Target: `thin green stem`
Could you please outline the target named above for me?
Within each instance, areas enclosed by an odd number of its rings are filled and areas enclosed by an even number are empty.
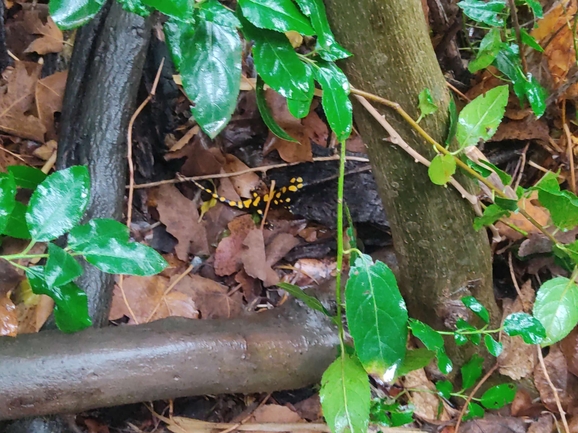
[[[36,243],[36,242],[33,238],[28,245],[20,254],[26,255],[33,247]]]
[[[499,329],[489,330],[483,329],[472,331],[435,331],[438,333],[442,335],[452,335],[456,334],[463,335],[486,334],[499,333],[502,329],[503,328],[497,328]]]
[[[343,241],[343,206],[344,186],[345,166],[346,148],[345,139],[341,143],[340,161],[339,166],[337,212],[337,248],[336,271],[336,296],[338,327],[338,333],[340,342],[341,356],[345,357],[344,329],[343,328],[341,296],[342,298],[341,279],[344,252]]]
[[[12,261],[9,261],[10,264],[15,267],[24,271],[26,271],[28,268]]]
[[[44,258],[48,258],[49,254],[25,254],[24,251],[22,253],[9,255],[1,256],[0,257],[1,258],[10,261],[22,259]]]

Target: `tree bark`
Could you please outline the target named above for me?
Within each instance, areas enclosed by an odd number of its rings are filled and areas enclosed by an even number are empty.
[[[394,145],[387,142],[384,130],[358,103],[354,108],[356,124],[367,146],[374,174],[389,220],[400,270],[399,281],[411,317],[421,320],[440,330],[449,325],[460,315],[468,314],[459,300],[462,296],[473,295],[488,308],[493,319],[500,320],[492,289],[491,258],[488,239],[484,231],[476,232],[472,225],[474,213],[469,204],[451,187],[445,188],[431,184],[425,167],[417,165],[411,157]],[[439,110],[434,114],[427,117],[419,124],[439,142],[443,142],[447,135],[449,94],[428,35],[428,30],[420,0],[357,0],[354,12],[350,0],[325,0],[328,16],[336,37],[354,55],[341,64],[354,87],[396,101],[414,118],[418,118],[418,94],[428,87]],[[431,160],[435,154],[430,146],[395,112],[387,108],[380,108],[387,120],[414,149]],[[461,350],[450,347],[450,354],[459,366],[466,354]]]

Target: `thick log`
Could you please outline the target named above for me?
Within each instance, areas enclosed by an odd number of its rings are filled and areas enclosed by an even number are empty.
[[[170,318],[143,325],[89,329],[69,336],[56,330],[0,339],[0,420],[56,413],[72,413],[90,409],[138,402],[206,394],[267,392],[299,388],[318,382],[323,372],[336,357],[337,332],[328,318],[292,302],[278,309],[229,320],[193,320],[181,318]]]

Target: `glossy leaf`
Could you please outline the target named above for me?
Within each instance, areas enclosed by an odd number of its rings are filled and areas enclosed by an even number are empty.
[[[315,89],[313,84],[311,85],[309,91],[306,95],[306,99],[287,99],[287,104],[289,112],[296,118],[300,119],[306,117],[310,111]],[[310,82],[312,81],[314,76],[313,71],[311,65],[304,63],[306,70],[306,79]]]
[[[541,343],[542,346],[548,346],[557,342],[567,336],[570,332],[578,323],[578,285],[568,278],[562,277],[558,277],[547,281],[539,288],[533,310],[534,317],[542,324],[546,332],[546,337]]]
[[[420,348],[416,349],[408,350],[404,359],[401,365],[398,370],[397,375],[399,377],[403,376],[412,371],[420,369],[426,367],[432,361],[435,356],[435,352],[429,350],[424,348]]]
[[[435,113],[438,109],[437,105],[434,103],[433,98],[429,89],[426,88],[420,92],[418,96],[420,115],[417,120],[418,124],[423,117]]]
[[[466,413],[462,419],[466,421],[475,418],[480,418],[484,416],[485,412],[483,408],[479,405],[477,403],[471,402],[469,403],[468,404],[468,409]]]
[[[468,64],[468,70],[473,73],[486,68],[493,63],[502,47],[501,33],[499,28],[494,27],[490,29],[481,42],[475,59]]]
[[[49,0],[49,12],[51,17],[60,29],[65,30],[70,30],[82,26],[92,19],[100,11],[106,0]]]
[[[325,7],[322,0],[296,0],[296,2],[303,13],[310,18],[312,26],[317,35],[317,40],[316,49],[321,58],[328,61],[334,61],[350,57],[352,54],[337,43],[332,32],[327,19]]]
[[[247,39],[254,41],[253,52],[254,61],[256,70],[266,84],[286,98],[305,101],[309,99],[309,95],[314,84],[313,77],[306,66],[299,58],[285,35],[274,31],[266,30],[259,30],[246,20],[241,19],[243,33]]]
[[[514,91],[522,104],[525,100],[525,95],[524,86],[525,79],[522,68],[519,51],[519,47],[515,44],[508,44],[504,43],[497,56],[493,64],[495,66],[512,81]]]
[[[313,36],[315,32],[310,23],[307,17],[302,14],[291,0],[238,0],[239,5],[245,18],[258,28],[271,30],[279,32],[295,31],[303,35],[309,36]]]
[[[16,205],[16,195],[17,189],[14,177],[11,173],[0,173],[0,233],[4,233],[9,222],[10,217]]]
[[[153,9],[149,7],[141,0],[117,0],[124,10],[133,13],[146,18],[153,12]]]
[[[543,53],[545,51],[544,50],[541,46],[532,35],[531,35],[523,28],[520,29],[520,30],[522,42],[532,48],[539,52]]]
[[[84,213],[89,200],[90,184],[89,174],[87,168],[83,166],[74,166],[58,171],[50,175],[36,188],[30,199],[26,216],[26,221],[32,238],[36,241],[50,241],[66,233],[80,221]]]
[[[181,76],[184,90],[189,98],[193,103],[192,112],[199,125],[212,139],[226,126],[236,108],[237,98],[240,90],[241,70],[241,57],[242,47],[240,38],[235,27],[219,24],[227,20],[212,10],[206,10],[202,8],[198,10],[198,16],[192,37],[183,37],[181,41],[190,40],[188,46],[181,46],[182,59],[180,65]],[[218,6],[223,9],[223,15],[229,14],[229,20],[236,23],[236,17],[222,6]]]
[[[332,316],[321,303],[318,299],[306,293],[298,286],[284,282],[282,282],[277,284],[277,286],[286,291],[291,295],[300,300],[304,303],[310,308],[314,310],[318,311],[324,314],[329,317],[333,317]]]
[[[477,328],[472,325],[463,319],[459,317],[456,322],[456,326],[457,330],[456,332],[463,331],[467,332],[469,334],[465,334],[475,345],[479,345],[481,341],[481,335],[477,332]]]
[[[450,145],[454,139],[456,134],[457,124],[458,118],[457,107],[453,96],[450,100],[448,109],[449,113],[449,123],[448,134],[445,143],[446,147]]]
[[[490,169],[492,172],[497,174],[504,185],[510,185],[512,180],[512,177],[504,171],[500,169],[495,165],[488,161],[483,159],[479,160],[480,165]]]
[[[491,335],[485,333],[484,338],[484,342],[487,349],[490,354],[496,357],[500,356],[503,350],[503,345],[499,342],[495,340],[494,339]]]
[[[473,312],[488,325],[490,319],[488,310],[473,296],[468,296],[461,298],[462,303],[469,309]]]
[[[9,217],[5,228],[3,234],[7,235],[14,238],[21,239],[31,239],[31,236],[27,226],[25,217],[27,210],[27,206],[16,200],[14,208],[11,213]]]
[[[518,203],[518,199],[506,199],[499,197],[495,197],[494,199],[494,203],[501,208],[512,212],[516,212],[519,208]]]
[[[50,297],[55,301],[54,312],[54,316],[57,327],[62,331],[69,333],[78,331],[87,328],[93,324],[88,314],[88,303],[86,293],[73,283],[69,283],[61,287],[57,287],[49,288],[45,282],[44,268],[40,266],[28,267],[25,272],[34,293],[39,295],[42,294]]]
[[[456,344],[456,345],[461,346],[465,345],[469,340],[468,340],[467,336],[456,332],[455,334],[454,332],[454,340]]]
[[[436,389],[441,397],[445,399],[450,399],[451,395],[453,391],[453,387],[452,383],[448,380],[440,380],[442,381],[437,381],[435,384]]]
[[[409,319],[409,326],[413,335],[423,343],[427,349],[435,353],[438,360],[438,367],[443,374],[447,374],[452,371],[452,365],[451,361],[445,352],[444,341],[441,335],[428,325],[415,319]]]
[[[183,21],[171,18],[163,25],[164,34],[174,64],[177,70],[180,70],[183,59],[183,51],[187,52],[187,47],[190,47],[193,41],[194,29],[194,25],[190,22]]]
[[[315,70],[315,78],[319,83],[323,91],[322,100],[322,105],[330,127],[336,135],[337,141],[341,142],[346,140],[350,135],[352,128],[352,105],[349,99],[350,88],[348,79],[342,71],[332,62],[318,61]]]
[[[153,8],[170,17],[173,17],[185,21],[190,19],[193,13],[193,0],[142,0],[143,3],[148,6]]]
[[[538,81],[532,74],[528,73],[527,79],[524,83],[524,91],[526,98],[527,98],[534,113],[538,118],[542,116],[545,112],[547,106],[546,101],[548,94],[545,88],[542,87]]]
[[[456,162],[454,156],[450,154],[437,154],[433,159],[428,169],[428,175],[433,184],[440,185],[445,185],[450,180],[451,176],[455,173],[456,169]]]
[[[355,358],[346,354],[333,362],[323,374],[321,382],[320,399],[324,417],[332,433],[366,433],[369,421],[371,394],[369,382],[367,375],[360,362]]]
[[[44,271],[45,282],[48,288],[63,286],[80,276],[83,272],[82,268],[75,258],[61,248],[52,243],[48,243],[48,252],[49,256]]]
[[[261,117],[268,128],[273,134],[281,139],[295,143],[299,143],[299,141],[290,136],[275,120],[268,106],[265,98],[264,85],[262,78],[258,75],[256,83],[256,98],[257,106],[261,115]]]
[[[480,356],[475,353],[470,360],[464,364],[461,368],[462,382],[462,386],[464,390],[466,390],[473,386],[480,377],[481,377],[483,368],[483,363],[484,359]]]
[[[501,218],[509,215],[510,213],[509,211],[505,210],[498,206],[493,204],[484,209],[484,211],[481,217],[476,217],[474,220],[474,226],[475,230],[480,230],[482,227],[490,225],[494,223]]]
[[[346,285],[346,310],[349,329],[354,341],[357,355],[363,366],[368,373],[376,376],[385,382],[392,381],[405,356],[406,348],[408,315],[405,303],[399,291],[394,274],[383,262],[374,263],[369,255],[360,255],[350,270],[350,275]]]
[[[456,137],[461,147],[474,146],[481,140],[487,141],[494,135],[503,118],[508,100],[508,86],[499,86],[479,96],[469,103],[459,114]]]
[[[504,19],[499,15],[506,7],[506,0],[490,0],[486,2],[483,0],[464,0],[457,3],[467,17],[477,22],[486,24],[490,26],[500,27],[504,25]]]
[[[75,251],[79,251],[88,248],[94,243],[108,242],[111,238],[120,243],[129,243],[129,230],[125,225],[115,220],[109,219],[92,219],[86,224],[78,226],[71,230],[68,236],[68,246]]]
[[[538,0],[524,0],[525,3],[529,6],[533,13],[535,17],[535,18],[539,19],[543,18],[544,15],[542,6]]]
[[[506,317],[503,323],[504,332],[510,336],[521,336],[526,344],[540,344],[546,336],[546,331],[539,320],[526,313],[512,313]]]
[[[559,229],[568,230],[578,226],[578,197],[570,191],[566,190],[561,191],[560,186],[558,183],[557,177],[554,173],[548,172],[536,186],[531,189],[538,189],[538,199],[543,206],[549,211],[553,222]]]
[[[516,387],[512,384],[501,384],[493,387],[489,389],[482,395],[481,399],[481,403],[485,408],[490,409],[498,409],[508,404],[512,403],[516,394]]]
[[[40,183],[46,179],[47,175],[39,169],[32,167],[21,165],[15,166],[8,166],[7,171],[12,174],[17,187],[29,189],[35,189]]]

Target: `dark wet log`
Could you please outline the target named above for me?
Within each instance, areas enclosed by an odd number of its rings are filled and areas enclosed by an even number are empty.
[[[58,170],[76,164],[87,165],[91,176],[91,200],[85,219],[100,218],[121,219],[124,202],[126,179],[126,140],[128,124],[135,107],[135,102],[151,31],[150,20],[122,10],[118,3],[114,2],[93,21],[80,30],[76,40],[64,99],[57,165]],[[112,276],[103,273],[91,266],[85,266],[85,273],[77,282],[87,293],[89,300],[89,312],[95,326],[101,326],[107,323],[113,285]]]
[[[221,393],[251,393],[300,388],[318,382],[323,372],[336,357],[337,332],[328,318],[292,302],[278,309],[230,320],[192,320],[181,318],[170,318],[143,325],[90,329],[71,335],[53,331],[11,337],[0,337],[0,420],[54,413],[71,413],[95,408],[177,397]]]
[[[6,18],[5,13],[5,5],[3,1],[0,4],[0,72],[3,72],[11,63],[11,61],[6,43],[5,18]]]

